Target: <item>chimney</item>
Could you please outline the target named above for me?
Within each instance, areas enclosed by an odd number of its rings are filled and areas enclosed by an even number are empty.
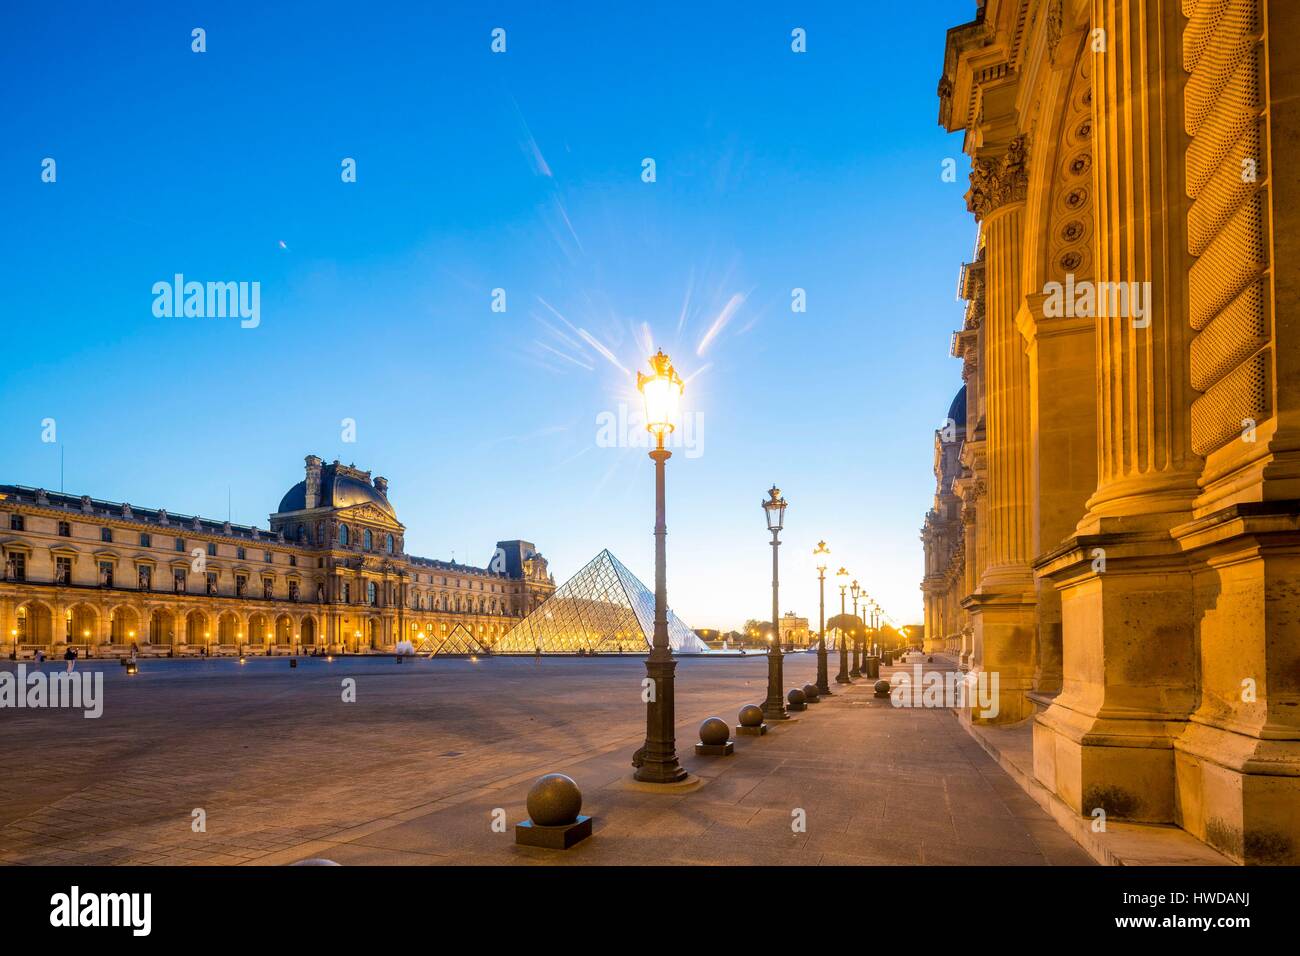
[[[304,509],[313,509],[318,506],[320,498],[322,459],[313,455],[306,456],[305,498]]]
[[[373,480],[373,484],[375,488],[382,497],[387,498],[388,485],[388,481],[385,477],[376,476]]]

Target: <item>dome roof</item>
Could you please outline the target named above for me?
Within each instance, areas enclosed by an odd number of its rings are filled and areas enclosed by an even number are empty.
[[[964,384],[956,394],[950,405],[946,418],[953,421],[957,428],[964,429],[966,425],[967,415],[967,389]]]
[[[327,465],[322,468],[320,498],[317,507],[344,508],[366,503],[372,503],[395,521],[397,517],[395,511],[384,495],[370,483],[355,476],[337,473],[332,465]],[[300,481],[285,494],[278,509],[279,513],[304,510],[306,506],[306,481]]]

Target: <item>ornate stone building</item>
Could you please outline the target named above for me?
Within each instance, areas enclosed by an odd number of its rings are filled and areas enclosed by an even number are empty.
[[[1300,327],[1293,314],[1300,299],[1300,154],[1300,4],[1288,0],[980,0],[973,21],[949,30],[939,92],[941,125],[962,134],[972,168],[966,202],[978,225],[978,251],[961,275],[968,308],[952,352],[961,359],[965,393],[936,439],[936,497],[924,527],[927,649],[955,653],[972,671],[999,674],[999,709],[985,735],[1032,733],[1033,775],[1052,801],[1078,815],[1177,825],[1237,861],[1300,863]]]
[[[801,649],[809,647],[811,642],[811,632],[807,618],[797,616],[794,611],[788,611],[778,619],[779,631],[779,639],[782,646],[790,648]]]
[[[0,628],[11,654],[30,657],[38,647],[58,655],[70,644],[92,656],[123,655],[134,645],[144,654],[249,654],[391,650],[402,638],[435,651],[459,624],[477,643],[486,649],[555,589],[544,558],[525,540],[500,541],[488,569],[417,557],[404,552],[404,530],[389,499],[387,480],[346,465],[307,456],[304,479],[287,492],[265,530],[20,486],[0,486],[0,538],[5,570],[0,585]]]

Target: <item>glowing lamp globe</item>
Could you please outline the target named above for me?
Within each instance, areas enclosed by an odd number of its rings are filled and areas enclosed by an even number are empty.
[[[647,375],[638,371],[637,386],[643,397],[645,408],[647,430],[662,438],[664,434],[674,430],[684,384],[668,357],[660,350],[649,360],[653,374]]]
[[[813,553],[816,561],[816,566],[819,572],[823,572],[827,569],[826,558],[831,552],[824,540],[819,542]]]

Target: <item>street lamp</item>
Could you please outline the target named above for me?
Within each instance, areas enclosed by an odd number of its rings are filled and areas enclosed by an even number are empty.
[[[674,673],[676,664],[669,644],[667,623],[666,582],[665,463],[672,455],[664,446],[664,436],[673,430],[684,385],[667,356],[660,350],[650,360],[652,375],[637,372],[637,386],[644,399],[647,430],[656,435],[656,447],[648,453],[655,464],[656,483],[655,560],[655,607],[652,647],[645,664],[647,676],[653,684],[653,692],[647,703],[646,739],[642,749],[633,757],[635,780],[656,783],[676,783],[688,777],[687,771],[680,765],[675,750],[674,717]]]
[[[783,654],[779,639],[779,582],[778,565],[779,533],[783,527],[783,518],[787,503],[774,484],[769,490],[769,498],[760,504],[765,512],[767,527],[772,535],[772,621],[774,638],[768,649],[768,684],[767,697],[762,708],[765,720],[784,720],[789,718],[784,706],[783,687]]]
[[[836,682],[842,684],[848,684],[852,683],[849,673],[843,627],[843,618],[845,614],[845,596],[849,579],[849,572],[842,566],[836,573],[837,582],[839,586],[841,598],[840,635],[840,662],[839,671],[836,678]]]
[[[824,697],[832,695],[828,682],[827,661],[827,655],[825,642],[824,588],[826,565],[826,556],[830,554],[830,550],[823,539],[813,551],[819,576],[819,632],[817,678],[817,684],[819,695]]]
[[[851,678],[858,678],[862,677],[861,664],[861,641],[857,632],[858,610],[859,598],[862,592],[858,582],[854,579],[850,586],[850,593],[853,599],[854,612],[853,639],[853,649],[850,673]]]

